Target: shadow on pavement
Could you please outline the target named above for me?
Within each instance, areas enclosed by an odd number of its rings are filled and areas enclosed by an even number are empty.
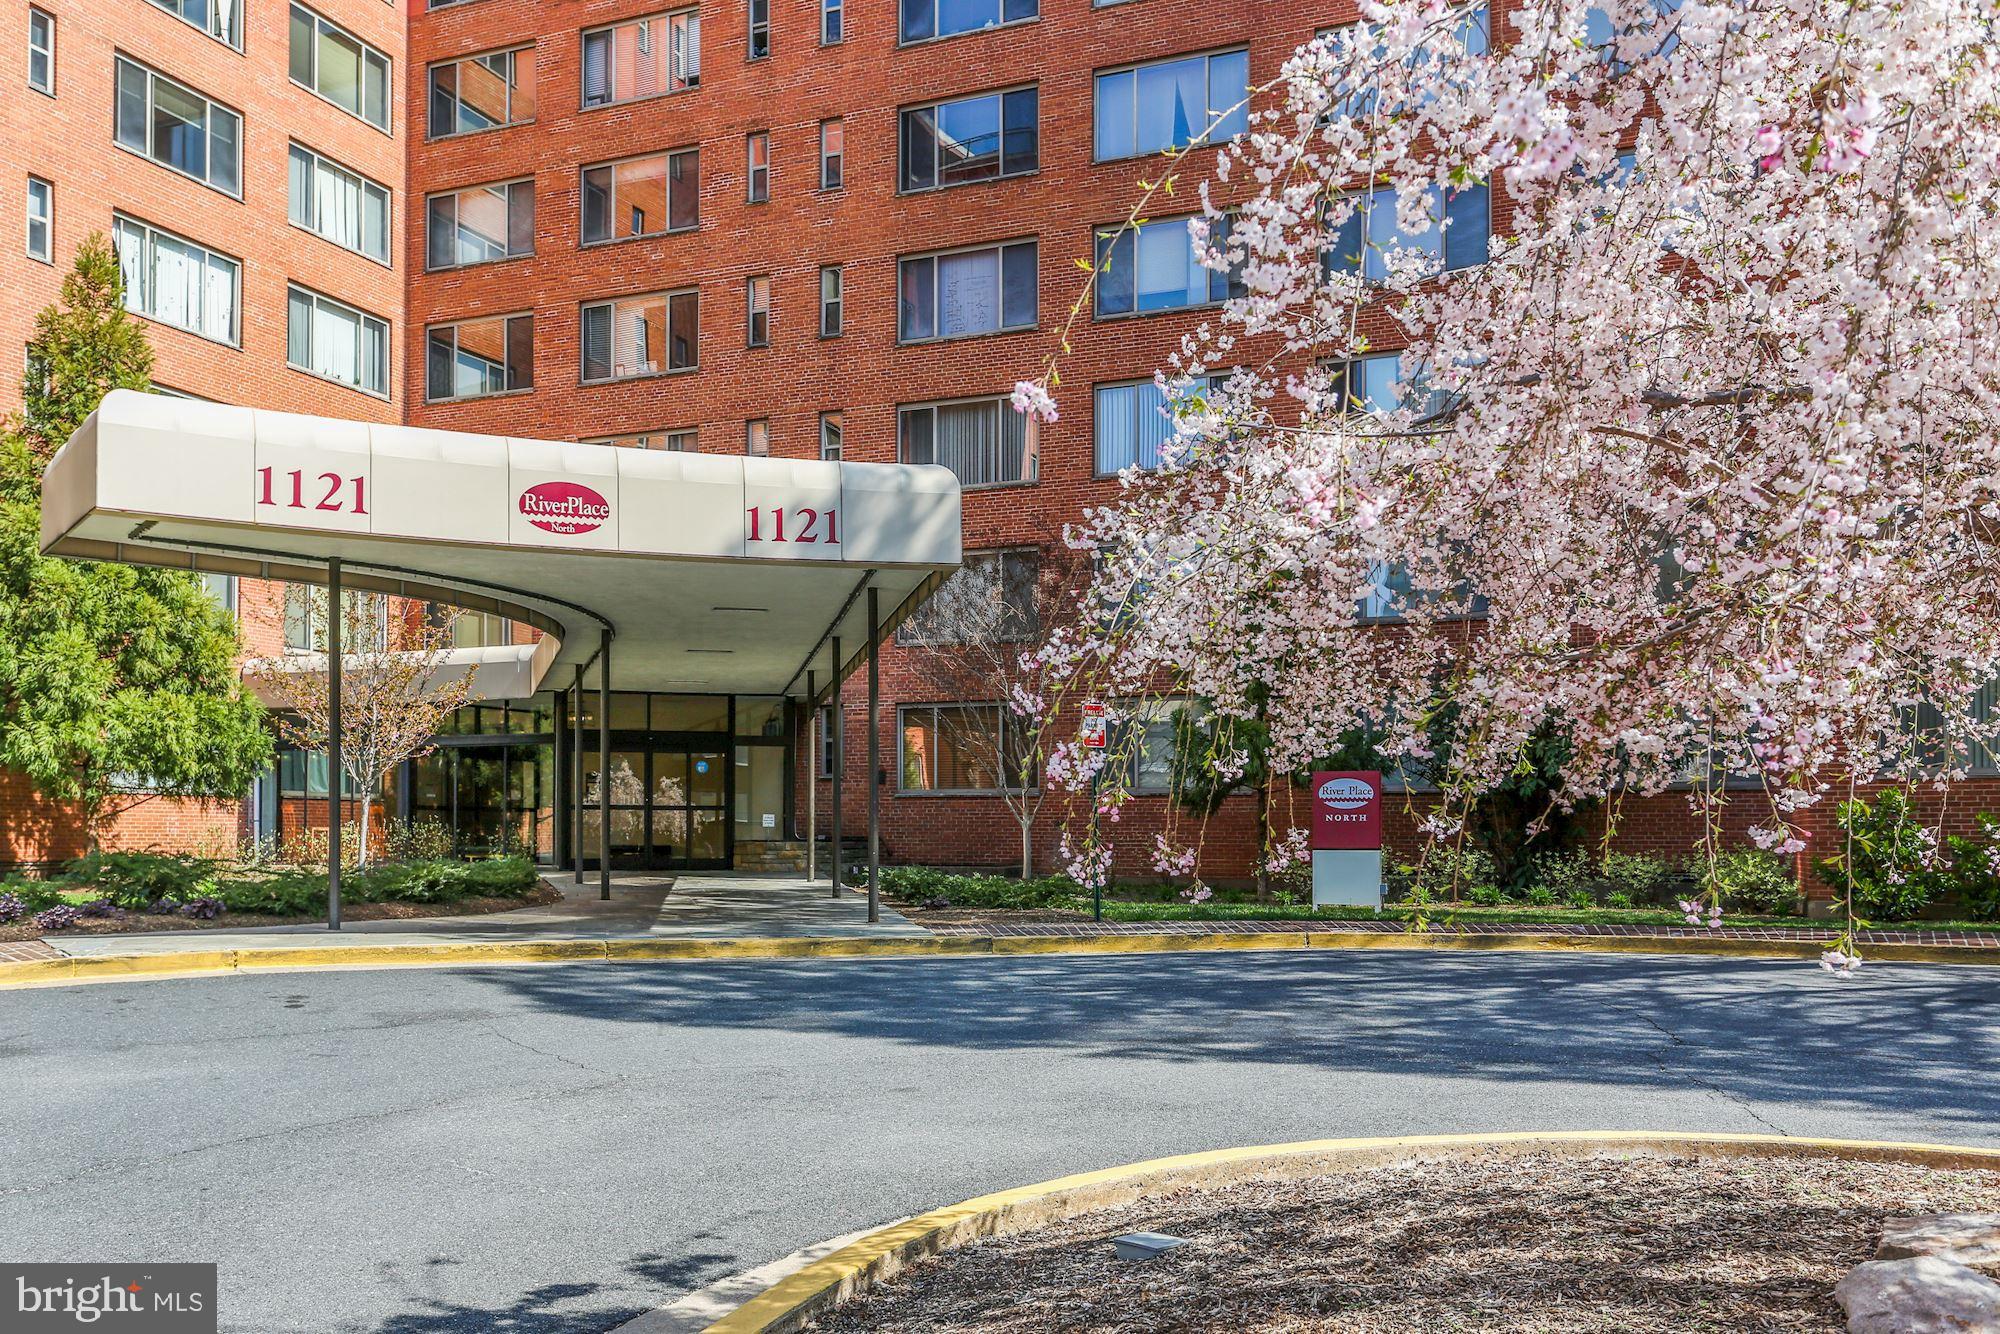
[[[1066,1055],[1179,1062],[1304,1063],[1333,1069],[1544,1081],[1565,1078],[1630,1086],[1697,1083],[1746,1102],[1926,1112],[1993,1140],[2000,1111],[2000,970],[1883,964],[1843,983],[1808,963],[1671,957],[1270,952],[1227,955],[1152,954],[1100,957],[717,962],[694,965],[598,965],[475,972],[482,980],[552,1012],[604,1021],[717,1029],[762,1029],[972,1050],[1059,1047]]]

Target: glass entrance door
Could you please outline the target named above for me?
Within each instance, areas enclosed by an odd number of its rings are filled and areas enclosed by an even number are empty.
[[[729,777],[725,750],[658,746],[613,750],[610,763],[611,855],[614,867],[649,869],[726,869],[729,863],[727,807]],[[598,776],[592,762],[595,756],[586,755],[586,788],[582,827],[584,857],[593,862],[599,845]]]

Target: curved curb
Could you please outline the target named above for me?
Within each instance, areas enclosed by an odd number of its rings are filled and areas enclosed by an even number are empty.
[[[2000,1150],[1946,1145],[1790,1137],[1758,1134],[1572,1131],[1332,1139],[1191,1153],[1078,1174],[980,1196],[880,1228],[785,1277],[707,1327],[707,1334],[753,1334],[793,1330],[901,1270],[908,1262],[986,1237],[1038,1227],[1090,1211],[1134,1203],[1156,1190],[1230,1184],[1258,1177],[1298,1178],[1409,1161],[1512,1157],[1539,1151],[1584,1158],[1609,1152],[1695,1158],[1771,1157],[1920,1163],[1931,1167],[2000,1169]]]
[[[1622,936],[1554,936],[1529,933],[1458,935],[1438,933],[1304,932],[1142,933],[1076,937],[938,936],[897,938],[837,937],[582,939],[406,945],[315,945],[128,955],[84,955],[0,964],[0,989],[284,969],[471,966],[501,964],[935,956],[1151,953],[1193,951],[1347,950],[1356,949],[1569,952],[1811,960],[1821,952],[1825,942]],[[2000,949],[1978,945],[1868,945],[1871,961],[2000,966]]]

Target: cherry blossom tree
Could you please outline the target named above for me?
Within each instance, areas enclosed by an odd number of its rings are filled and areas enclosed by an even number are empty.
[[[1259,698],[1274,769],[1294,768],[1361,723],[1391,760],[1448,761],[1431,832],[1450,839],[1473,797],[1506,778],[1537,734],[1560,733],[1559,805],[1694,781],[1694,802],[1713,814],[1722,774],[1761,780],[1760,845],[1797,852],[1805,807],[1874,777],[1949,782],[1993,736],[1970,702],[2000,667],[2000,48],[1991,11],[1963,0],[1685,0],[1540,0],[1491,14],[1439,0],[1363,0],[1363,22],[1313,40],[1251,96],[1247,131],[1217,148],[1188,147],[1157,168],[1127,224],[1200,201],[1192,229],[1209,268],[1234,274],[1236,293],[1162,371],[1177,435],[1161,468],[1137,473],[1072,536],[1098,563],[1083,631],[1057,647],[1069,669],[1127,695],[1169,684],[1241,715]],[[1016,388],[1019,409],[1048,418],[1062,399],[1059,349],[1044,376]],[[1461,230],[1483,190],[1493,222],[1483,257]],[[1828,965],[1852,971],[1853,916]]]

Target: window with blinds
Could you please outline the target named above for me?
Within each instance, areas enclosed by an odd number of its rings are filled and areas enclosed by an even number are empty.
[[[114,215],[114,241],[123,281],[125,306],[136,314],[233,346],[238,343],[240,324],[240,267],[237,261],[184,238],[121,215]]]
[[[633,378],[697,368],[698,293],[691,289],[586,304],[581,311],[582,380],[587,383]]]
[[[295,142],[289,148],[288,220],[343,248],[387,264],[391,262],[389,250],[389,190],[376,183]]]
[[[900,791],[907,793],[948,794],[988,794],[1022,789],[1023,763],[1004,708],[996,703],[910,705],[898,710],[901,751]],[[1027,786],[1032,787],[1040,777],[1028,765]]]
[[[292,80],[326,100],[386,132],[390,127],[390,59],[322,16],[296,3],[290,7],[289,34],[289,72]]]
[[[700,26],[698,10],[690,10],[652,15],[582,33],[582,105],[587,108],[652,97],[699,86]]]
[[[1215,375],[1170,395],[1152,380],[1095,387],[1093,409],[1095,470],[1098,476],[1111,476],[1127,468],[1154,469],[1161,465],[1161,448],[1175,437],[1174,407],[1187,393],[1221,385],[1222,377]]]
[[[389,326],[385,320],[294,284],[288,287],[287,362],[290,367],[385,398],[389,396]]]
[[[1359,273],[1370,283],[1387,279],[1390,254],[1409,251],[1426,258],[1434,270],[1451,271],[1483,264],[1488,259],[1490,224],[1490,191],[1484,183],[1446,192],[1433,187],[1428,192],[1428,225],[1421,231],[1405,230],[1398,223],[1396,190],[1380,188],[1361,197],[1353,213],[1343,222],[1324,260],[1328,272]]]
[[[949,468],[965,487],[996,486],[1035,481],[1036,467],[1027,420],[1003,397],[904,406],[899,411],[899,455],[903,463],[940,465]]]

